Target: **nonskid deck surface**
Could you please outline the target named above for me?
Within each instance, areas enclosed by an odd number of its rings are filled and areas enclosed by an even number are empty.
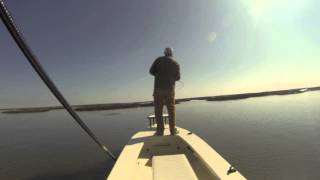
[[[155,157],[159,157],[172,156],[177,155],[177,157],[185,157],[186,160],[181,160],[184,158],[180,158],[181,162],[181,168],[178,167],[169,169],[173,175],[174,171],[178,171],[182,169],[186,169],[190,174],[194,173],[196,178],[200,179],[245,179],[237,172],[229,176],[225,176],[221,178],[221,172],[222,167],[225,175],[230,165],[208,145],[196,135],[182,128],[178,128],[179,134],[175,136],[171,136],[167,126],[165,129],[164,136],[155,136],[155,127],[138,132],[134,135],[125,147],[120,156],[108,178],[109,179],[160,179],[155,177],[155,166],[154,168],[152,162],[161,162],[161,161],[154,161]],[[215,158],[216,163],[220,163],[220,165],[215,164],[216,167],[212,167],[212,164],[209,164],[210,159]],[[204,157],[210,150],[214,151],[210,158],[210,152],[209,154],[209,159],[205,160]],[[190,166],[192,168],[185,168]],[[178,179],[175,177],[171,179]],[[163,167],[163,159],[162,161],[162,165]],[[214,171],[218,169],[218,172]],[[164,178],[168,180],[168,177]],[[170,166],[168,162],[168,167]]]
[[[189,164],[181,164],[181,167],[191,166],[194,173],[201,179],[213,179],[210,172],[193,153],[192,149],[188,145],[188,144],[183,141],[180,136],[171,136],[167,127],[164,132],[164,136],[155,136],[155,130],[153,129],[139,132],[131,138],[135,142],[143,141],[144,143],[142,147],[139,155],[137,159],[137,169],[139,173],[136,173],[136,179],[153,179],[153,170],[154,172],[152,161],[153,163],[153,157],[157,157],[175,155],[184,155],[188,161],[182,161]],[[182,168],[177,167],[169,170],[172,171],[178,170]],[[184,131],[180,131],[180,133],[189,133]],[[173,178],[177,180],[177,177]]]
[[[152,157],[152,167],[153,179],[155,180],[170,179],[177,180],[175,179],[193,180],[197,180],[197,177],[194,171],[185,155],[186,154],[170,154],[168,155],[163,155],[157,156],[157,155]]]

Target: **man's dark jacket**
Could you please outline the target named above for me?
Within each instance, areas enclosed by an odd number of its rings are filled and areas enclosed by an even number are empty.
[[[151,74],[156,77],[155,78],[154,88],[157,89],[174,89],[175,85],[175,81],[181,80],[180,79],[180,69],[179,64],[175,61],[173,57],[169,56],[163,56],[158,58],[157,58],[152,65],[150,69],[150,74]]]

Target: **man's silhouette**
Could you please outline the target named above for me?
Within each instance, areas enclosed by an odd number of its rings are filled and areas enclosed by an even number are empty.
[[[175,121],[175,82],[180,80],[180,68],[178,64],[173,57],[173,48],[165,48],[164,53],[165,56],[160,57],[155,60],[150,69],[150,73],[155,77],[154,86],[154,90],[153,94],[154,98],[155,116],[157,124],[157,135],[163,135],[164,129],[164,124],[162,116],[163,110],[163,106],[166,105],[168,110],[169,118],[169,124],[171,136],[176,134]]]

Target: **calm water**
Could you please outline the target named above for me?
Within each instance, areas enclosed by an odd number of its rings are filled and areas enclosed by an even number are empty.
[[[320,93],[315,92],[296,95],[265,97],[234,101],[215,102],[193,101],[177,105],[177,124],[198,134],[220,153],[232,164],[238,168],[244,176],[250,179],[320,179],[320,97]],[[108,174],[114,163],[98,148],[69,116],[64,110],[58,110],[45,113],[23,114],[0,114],[0,180],[6,180],[25,179],[29,180],[62,179],[104,179]],[[118,155],[132,134],[149,124],[145,117],[152,112],[153,108],[136,108],[120,110],[88,112],[81,112],[80,115],[101,140],[105,144]]]

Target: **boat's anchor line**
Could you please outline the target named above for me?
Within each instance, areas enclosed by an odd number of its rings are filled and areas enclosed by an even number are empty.
[[[18,46],[34,69],[53,94],[74,119],[90,137],[94,140],[96,144],[114,160],[116,160],[116,158],[109,150],[109,149],[104,146],[81,119],[76,112],[75,112],[67,101],[62,94],[55,85],[39,62],[36,57],[33,53],[31,49],[27,44],[23,37],[22,33],[19,30],[8,10],[3,0],[0,0],[0,16],[7,29]]]

